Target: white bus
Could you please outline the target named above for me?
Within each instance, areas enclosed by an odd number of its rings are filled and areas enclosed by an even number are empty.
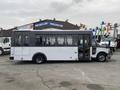
[[[105,47],[97,47],[97,45],[94,41],[94,45],[92,45],[92,38],[93,36],[91,31],[87,31],[69,30],[65,30],[51,31],[45,30],[47,31],[35,30],[31,30],[33,31],[27,30],[22,30],[18,31],[14,31],[12,36],[11,53],[10,59],[12,60],[23,61],[33,61],[39,64],[40,64],[46,61],[53,60],[51,61],[56,60],[75,61],[86,61],[86,60],[90,61],[94,58],[96,58],[98,61],[103,62],[109,59],[107,58],[110,57],[110,49]]]

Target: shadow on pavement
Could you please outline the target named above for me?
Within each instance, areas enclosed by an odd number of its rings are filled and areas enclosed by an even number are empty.
[[[12,63],[13,65],[48,65],[48,64],[94,64],[94,63],[99,63],[100,64],[100,63],[103,64],[103,63],[108,63],[109,61],[108,62],[97,62],[97,61],[48,61],[42,64],[37,64],[31,61],[13,61]],[[114,62],[115,62],[115,59]],[[111,61],[110,61],[111,62]],[[112,62],[113,62],[113,61]]]

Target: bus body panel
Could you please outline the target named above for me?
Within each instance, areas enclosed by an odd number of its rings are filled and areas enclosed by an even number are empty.
[[[14,56],[14,60],[30,61],[31,61],[34,55],[38,53],[41,53],[45,55],[48,61],[49,60],[78,60],[78,47],[21,47],[23,48],[17,47],[12,47],[12,49],[15,49],[11,51],[11,55]]]

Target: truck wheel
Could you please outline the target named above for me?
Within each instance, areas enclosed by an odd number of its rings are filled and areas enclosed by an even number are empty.
[[[37,55],[36,57],[35,55],[34,62],[37,64],[42,64],[45,60],[44,56],[42,55]]]
[[[3,51],[0,47],[0,55],[3,55]]]
[[[107,59],[107,55],[104,53],[100,53],[99,55],[98,53],[97,60],[99,62],[105,62]]]

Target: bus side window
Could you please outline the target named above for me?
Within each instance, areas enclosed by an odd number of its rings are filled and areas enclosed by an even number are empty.
[[[20,34],[19,37],[18,35],[15,39],[15,43],[14,41],[15,45],[16,46],[21,46],[22,44],[22,38]]]
[[[42,45],[45,46],[46,41],[46,37],[44,35],[42,38]]]
[[[63,46],[65,43],[65,37],[59,36],[57,38],[57,44],[61,46]]]
[[[38,35],[36,35],[35,45],[37,46],[41,46],[42,44],[42,36]]]
[[[56,41],[54,36],[51,36],[49,37],[50,41],[50,45],[53,46],[56,44]]]
[[[75,36],[74,34],[73,39],[73,45],[76,46],[78,45],[78,39],[77,35]]]
[[[66,43],[68,46],[72,46],[73,44],[73,40],[72,36],[67,36],[66,39]]]
[[[26,35],[24,39],[24,46],[29,46],[29,36]]]
[[[46,37],[46,44],[44,45],[49,46],[50,46],[50,38],[48,37]]]

